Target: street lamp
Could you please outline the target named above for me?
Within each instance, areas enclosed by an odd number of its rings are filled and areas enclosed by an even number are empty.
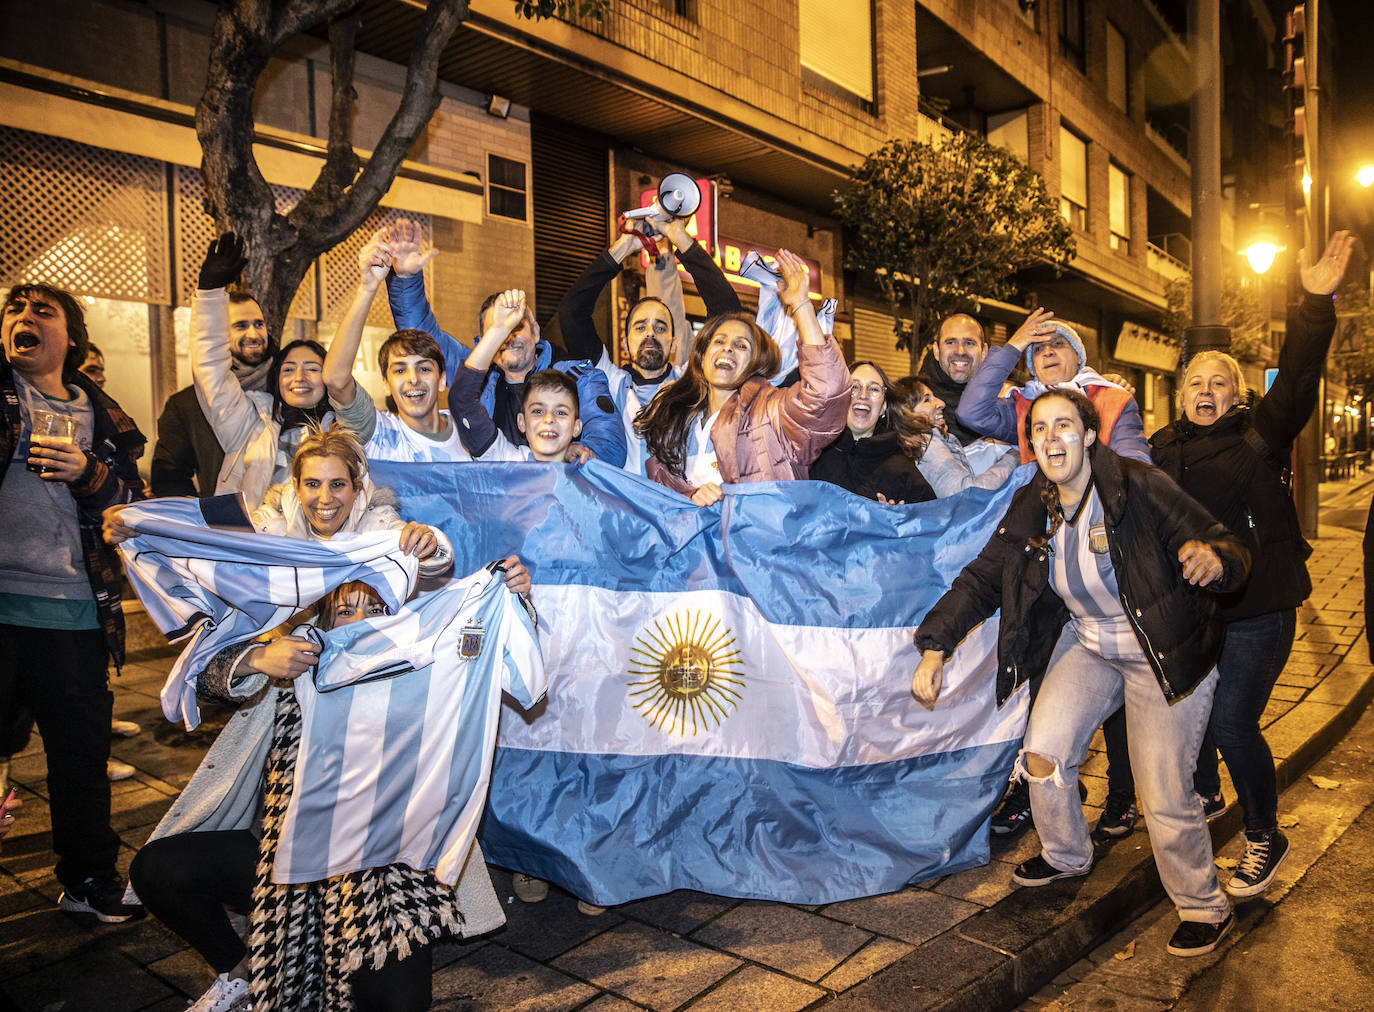
[[[1261,241],[1253,243],[1241,252],[1246,258],[1252,270],[1256,273],[1261,275],[1268,271],[1273,264],[1278,254],[1287,248],[1268,241]]]
[[[1366,165],[1359,169],[1355,177],[1360,186],[1367,189],[1374,185],[1374,165]]]

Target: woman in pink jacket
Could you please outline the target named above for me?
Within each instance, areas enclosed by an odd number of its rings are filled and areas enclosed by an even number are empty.
[[[783,275],[778,297],[798,328],[800,380],[785,388],[774,388],[769,381],[781,361],[778,347],[747,313],[724,314],[709,321],[696,338],[685,374],[665,387],[636,417],[635,428],[648,447],[647,475],[654,480],[688,496],[699,506],[710,506],[722,498],[722,484],[807,478],[809,466],[844,428],[852,380],[837,343],[822,333],[808,294],[809,270],[803,260],[787,250],[778,250],[777,265]]]

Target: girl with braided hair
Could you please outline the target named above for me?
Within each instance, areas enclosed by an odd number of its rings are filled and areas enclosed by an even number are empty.
[[[971,629],[1000,609],[997,694],[1000,705],[1026,680],[1042,678],[1014,774],[1027,782],[1043,852],[1020,865],[1011,876],[1021,886],[1037,886],[1090,872],[1094,852],[1077,791],[1078,768],[1101,721],[1124,703],[1133,769],[1161,880],[1183,919],[1167,950],[1183,957],[1211,952],[1234,922],[1228,901],[1218,882],[1205,818],[1192,793],[1192,773],[1217,682],[1215,666],[1222,647],[1223,625],[1216,595],[1240,587],[1248,574],[1250,556],[1239,540],[1155,467],[1115,454],[1098,439],[1099,420],[1092,402],[1075,390],[1053,389],[1038,396],[1025,418],[1025,435],[1041,471],[1016,496],[986,547],[922,621],[914,639],[923,656],[913,676],[913,695],[926,708],[934,709],[941,693],[943,664]]]

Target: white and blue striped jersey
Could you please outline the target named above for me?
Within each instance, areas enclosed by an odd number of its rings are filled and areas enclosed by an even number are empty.
[[[1143,660],[1144,656],[1120,600],[1118,584],[1109,552],[1103,509],[1094,483],[1090,488],[1074,522],[1063,521],[1051,542],[1052,555],[1050,585],[1069,609],[1074,630],[1080,642],[1090,650],[1107,659]]]
[[[344,406],[330,400],[335,410],[335,423],[352,431],[364,444],[365,457],[370,461],[387,461],[411,463],[467,462],[473,459],[463,445],[452,417],[448,411],[441,410],[439,414],[446,427],[443,438],[435,438],[410,428],[396,414],[378,409],[361,384],[356,384],[353,404]]]
[[[248,524],[240,495],[230,495],[204,499],[159,499],[127,506],[119,516],[138,533],[119,546],[129,580],[153,622],[173,641],[190,635],[190,640],[173,666],[161,692],[162,710],[170,721],[183,720],[190,731],[201,722],[195,694],[198,675],[221,648],[252,639],[284,623],[344,582],[361,581],[375,588],[390,610],[396,611],[414,586],[418,560],[399,551],[400,531],[337,535],[328,541],[302,540],[213,527],[218,523]]]
[[[473,842],[486,800],[503,690],[527,709],[545,694],[545,674],[534,622],[519,598],[505,588],[501,573],[485,569],[408,603],[396,614],[355,622],[326,633],[307,625],[293,634],[315,637],[323,647],[314,677],[302,676],[294,684],[303,719],[292,797],[275,857],[273,880],[279,883],[311,882],[353,871],[399,863],[420,870],[433,869],[439,880],[455,884]]]

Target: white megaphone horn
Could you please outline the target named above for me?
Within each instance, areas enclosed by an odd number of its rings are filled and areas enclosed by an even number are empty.
[[[651,205],[626,212],[624,216],[627,220],[646,218],[660,210],[676,218],[689,218],[699,209],[702,200],[700,188],[692,177],[683,173],[675,172],[664,176],[659,184],[656,198]]]

